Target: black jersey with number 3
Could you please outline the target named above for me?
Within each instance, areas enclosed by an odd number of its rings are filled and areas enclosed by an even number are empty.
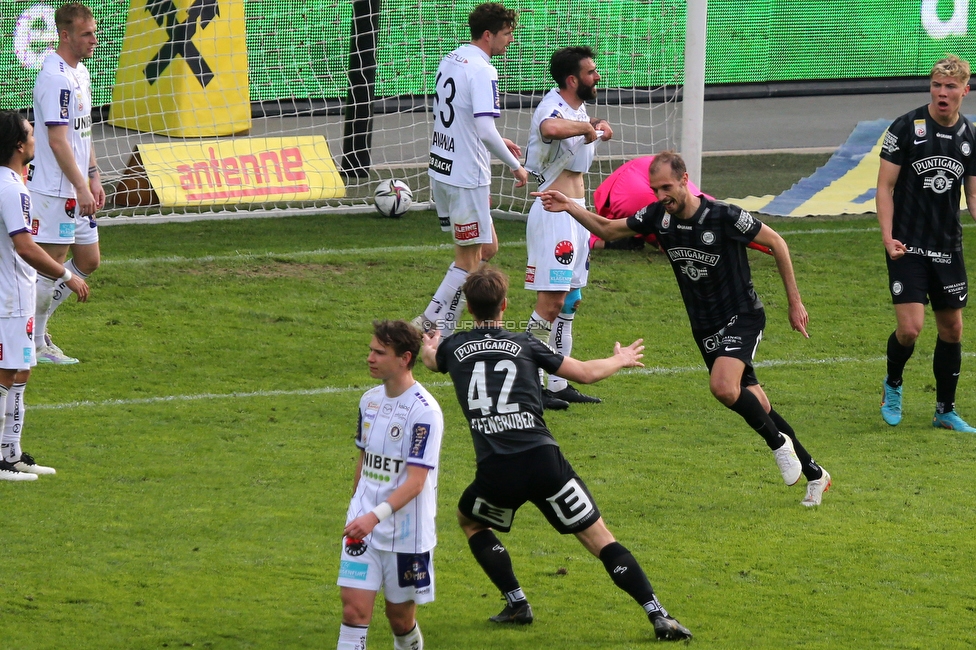
[[[759,311],[763,306],[754,289],[746,249],[762,227],[762,223],[737,206],[710,200],[700,195],[701,205],[691,219],[680,219],[668,213],[660,202],[650,204],[628,219],[627,224],[631,230],[644,235],[653,234],[670,259],[693,329],[720,327],[736,314]]]
[[[477,328],[456,333],[440,343],[436,355],[437,371],[449,373],[455,386],[456,394],[470,428],[478,462],[492,454],[511,454],[544,445],[557,445],[543,418],[543,410],[538,369],[554,373],[563,362],[564,356],[554,352],[535,337],[526,333],[515,333],[499,328]]]
[[[894,191],[893,237],[907,246],[925,251],[952,252],[962,250],[962,233],[960,219],[960,200],[965,178],[976,174],[976,137],[973,125],[964,115],[951,127],[943,127],[930,116],[928,106],[923,106],[896,119],[884,135],[880,157],[901,167]]]

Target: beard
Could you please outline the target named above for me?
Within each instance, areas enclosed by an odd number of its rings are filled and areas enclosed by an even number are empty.
[[[595,99],[596,93],[596,83],[587,86],[580,82],[577,89],[576,93],[579,99],[586,101]]]

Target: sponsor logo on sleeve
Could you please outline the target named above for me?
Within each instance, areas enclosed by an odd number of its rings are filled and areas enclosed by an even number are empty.
[[[500,96],[498,84],[498,80],[492,80],[492,88],[494,107],[495,111],[500,111]]]
[[[29,194],[25,193],[21,193],[20,197],[22,212],[24,218],[25,224],[29,227],[31,223],[30,213],[31,211],[31,200]]]
[[[884,135],[882,146],[882,150],[887,153],[891,154],[899,150],[897,137],[888,130]]]
[[[69,118],[70,98],[70,90],[62,89],[60,92],[59,102],[60,110],[60,119],[66,120]]]
[[[738,219],[735,224],[736,229],[743,233],[749,232],[754,226],[755,221],[751,214],[748,211],[742,210]]]
[[[423,458],[430,433],[430,425],[425,423],[418,423],[414,425],[409,452],[409,458]]]

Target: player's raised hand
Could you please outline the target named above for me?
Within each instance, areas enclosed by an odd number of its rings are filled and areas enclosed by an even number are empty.
[[[428,332],[422,332],[422,344],[420,352],[422,361],[425,367],[433,371],[437,371],[436,356],[437,349],[439,345],[441,337],[441,331],[435,328]]]
[[[548,190],[541,192],[534,192],[530,195],[541,198],[544,209],[550,212],[560,212],[567,211],[572,203],[564,194],[556,190]]]
[[[644,351],[643,339],[638,339],[628,346],[622,347],[620,343],[616,342],[614,348],[614,356],[621,358],[623,362],[623,367],[644,367],[644,364],[640,361],[643,357],[643,349]]]

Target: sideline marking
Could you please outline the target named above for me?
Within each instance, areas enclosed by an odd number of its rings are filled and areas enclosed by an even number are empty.
[[[258,397],[297,396],[308,396],[354,392],[363,392],[370,387],[363,386],[329,387],[309,389],[239,392],[220,394],[207,393],[194,395],[179,395],[126,399],[115,399],[96,401],[86,400],[56,404],[30,404],[30,410],[65,410],[88,407],[123,406],[224,399],[240,399]],[[872,363],[883,361],[886,357],[874,357],[863,359],[851,357],[835,357],[823,359],[780,360],[770,360],[757,362],[753,365],[758,368],[771,367],[857,363]],[[617,374],[626,375],[659,375],[680,374],[704,371],[706,366],[702,365],[671,368],[657,367],[624,369]],[[440,382],[423,382],[426,387],[451,387],[453,383],[441,380]],[[976,356],[976,353],[964,353],[964,356]]]

